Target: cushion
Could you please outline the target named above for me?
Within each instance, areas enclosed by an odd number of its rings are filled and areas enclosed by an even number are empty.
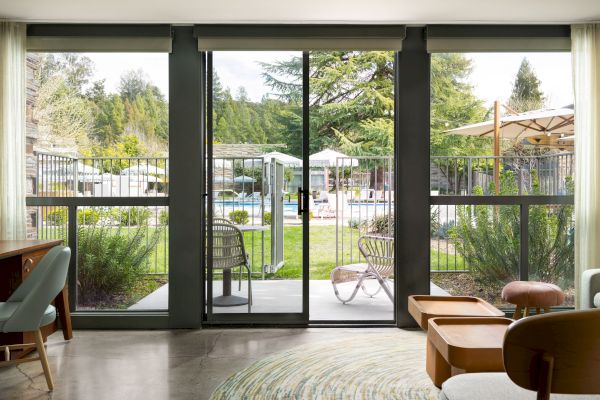
[[[0,332],[4,332],[4,325],[10,318],[16,310],[21,303],[22,302],[0,302]],[[56,318],[56,311],[55,306],[49,305],[46,309],[42,318],[39,327],[44,326],[49,324],[53,322]]]
[[[600,308],[600,293],[598,293],[594,296],[594,300],[593,303],[596,308]]]
[[[468,373],[454,376],[443,383],[439,398],[441,400],[536,400],[536,393],[522,388],[511,381],[506,373]],[[551,400],[600,400],[600,395],[566,395],[552,394]]]
[[[527,281],[515,281],[507,284],[502,291],[502,300],[512,304],[530,307],[542,308],[546,307],[557,306],[563,303],[565,296],[561,289],[556,285],[550,283]]]

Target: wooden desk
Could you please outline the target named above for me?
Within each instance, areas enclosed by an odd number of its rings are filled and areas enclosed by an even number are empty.
[[[437,387],[441,387],[444,381],[457,374],[469,372],[500,372],[504,371],[502,350],[504,337],[509,325],[514,321],[508,318],[490,317],[468,317],[464,318],[456,317],[431,318],[428,323],[426,369],[429,376]]]
[[[62,240],[5,240],[0,242],[0,301],[6,301],[16,289],[27,277],[47,252],[53,247],[62,244]],[[56,298],[54,302],[62,328],[64,340],[69,340],[73,338],[67,288],[66,286]],[[0,345],[30,343],[35,341],[32,333],[0,333]],[[41,328],[44,340],[52,333],[58,329],[58,321]],[[33,349],[28,351],[12,352],[18,359]]]

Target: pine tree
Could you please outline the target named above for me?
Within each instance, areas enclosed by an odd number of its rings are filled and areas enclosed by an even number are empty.
[[[517,112],[523,112],[543,108],[545,104],[545,97],[541,89],[541,82],[537,77],[527,58],[523,58],[514,82],[511,95],[508,102],[508,106]]]

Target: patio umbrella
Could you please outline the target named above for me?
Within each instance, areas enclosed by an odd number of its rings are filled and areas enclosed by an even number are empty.
[[[310,166],[326,167],[345,166],[358,166],[359,164],[358,159],[352,158],[344,154],[331,149],[325,149],[320,152],[313,154],[309,156]],[[338,161],[338,158],[342,158],[342,159]]]
[[[499,128],[501,137],[505,139],[522,139],[543,136],[559,138],[574,135],[574,111],[571,105],[563,108],[535,110],[511,115],[501,116],[499,119]],[[467,125],[447,131],[446,133],[470,136],[487,137],[494,137],[495,131],[495,123],[493,119],[485,122]]]
[[[283,153],[276,151],[263,154],[256,158],[262,158],[264,163],[268,163],[275,159],[280,162],[289,167],[302,167],[302,161],[301,159],[288,154]],[[260,166],[259,162],[255,159],[248,159],[244,161],[244,167],[255,167]]]
[[[503,116],[500,115],[500,101],[494,101],[494,116],[493,120],[467,125],[447,131],[448,134],[482,137],[494,137],[494,180],[497,193],[499,189],[499,171],[500,139],[524,140],[529,144],[536,145],[559,146],[562,139],[574,135],[574,110],[572,105],[561,108],[535,110]]]
[[[243,175],[241,176],[235,177],[233,180],[233,182],[238,183],[253,183],[257,182],[257,180],[253,178],[248,176]]]

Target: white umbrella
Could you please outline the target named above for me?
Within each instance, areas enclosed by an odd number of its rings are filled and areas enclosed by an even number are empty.
[[[330,149],[326,149],[322,151],[309,156],[310,166],[326,167],[345,166],[359,166],[359,160],[355,158],[351,158],[344,154]]]
[[[268,163],[275,159],[282,163],[286,166],[293,167],[302,167],[302,161],[301,159],[288,154],[282,153],[277,151],[273,151],[259,156],[256,158],[262,158],[264,163]],[[259,167],[261,162],[256,159],[248,159],[244,161],[244,167]]]
[[[501,116],[499,120],[500,124],[499,128],[501,137],[507,139],[523,139],[536,136],[544,136],[560,138],[574,135],[574,110],[570,107],[534,110],[514,115]],[[467,125],[447,131],[446,133],[451,134],[482,137],[494,137],[495,127],[494,120],[489,120],[484,122]]]
[[[256,179],[253,178],[248,176],[243,175],[241,176],[235,177],[233,180],[233,182],[238,183],[253,183],[257,182]]]

